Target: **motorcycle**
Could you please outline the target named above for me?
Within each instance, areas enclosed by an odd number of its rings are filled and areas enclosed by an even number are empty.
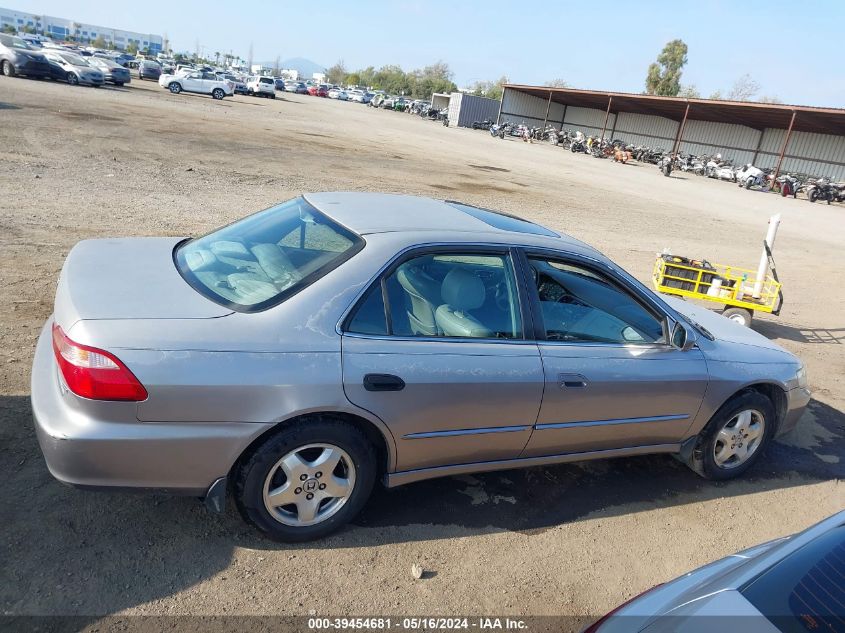
[[[756,167],[749,163],[736,171],[734,177],[739,187],[743,187],[748,190],[753,186],[755,187],[768,188],[768,173]]]
[[[806,194],[809,201],[813,203],[819,200],[826,200],[828,205],[833,201],[837,200],[839,189],[832,185],[829,178],[820,178],[811,183],[806,190]]]
[[[485,129],[490,130],[488,129],[496,123],[491,119],[486,119],[482,121],[474,121],[472,124],[472,129],[476,130]]]
[[[500,124],[495,124],[490,126],[489,131],[492,137],[497,137],[504,140],[505,135],[510,133],[513,126],[509,121],[505,121]]]
[[[775,186],[780,190],[782,198],[790,195],[794,198],[796,198],[799,191],[803,189],[803,183],[797,178],[789,174],[788,174],[777,177]]]
[[[666,154],[660,159],[657,164],[658,169],[662,172],[664,176],[669,177],[673,169],[673,165],[674,161],[671,155]]]

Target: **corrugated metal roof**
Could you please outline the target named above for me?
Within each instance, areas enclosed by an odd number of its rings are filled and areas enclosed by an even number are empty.
[[[767,128],[787,128],[794,112],[796,118],[792,129],[799,131],[838,135],[845,135],[845,109],[812,107],[808,106],[681,98],[639,94],[595,91],[514,84],[504,84],[505,88],[548,100],[550,93],[553,102],[579,107],[605,110],[611,100],[610,113],[626,112],[660,116],[681,121],[688,104],[690,109],[688,119],[713,122],[732,123],[760,130]]]

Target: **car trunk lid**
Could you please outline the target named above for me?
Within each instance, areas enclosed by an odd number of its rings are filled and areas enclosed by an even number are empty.
[[[181,277],[174,263],[172,253],[181,238],[124,238],[87,240],[78,243],[69,253],[59,278],[55,303],[55,319],[66,331],[80,320],[125,319],[206,319],[224,316],[233,311],[211,301],[196,291]]]

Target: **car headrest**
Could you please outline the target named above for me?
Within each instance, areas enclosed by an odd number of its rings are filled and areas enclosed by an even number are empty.
[[[444,302],[456,310],[471,310],[480,307],[484,302],[486,294],[485,286],[480,278],[466,270],[456,269],[449,272],[442,282],[441,293]]]

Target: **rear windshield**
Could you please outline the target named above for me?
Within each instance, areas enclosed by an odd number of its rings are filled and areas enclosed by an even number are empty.
[[[274,81],[274,80],[270,78],[263,77],[258,80],[262,83],[270,84],[275,82]]]
[[[785,633],[803,633],[809,631],[841,631],[845,629],[845,526],[839,526],[807,544],[776,564],[740,590],[744,597],[781,631]]]
[[[363,241],[359,236],[334,222],[318,211],[302,198],[297,198],[250,216],[200,238],[179,244],[174,254],[176,266],[185,280],[199,292],[217,303],[238,311],[251,312],[262,310],[278,304],[341,264],[363,247]]]

